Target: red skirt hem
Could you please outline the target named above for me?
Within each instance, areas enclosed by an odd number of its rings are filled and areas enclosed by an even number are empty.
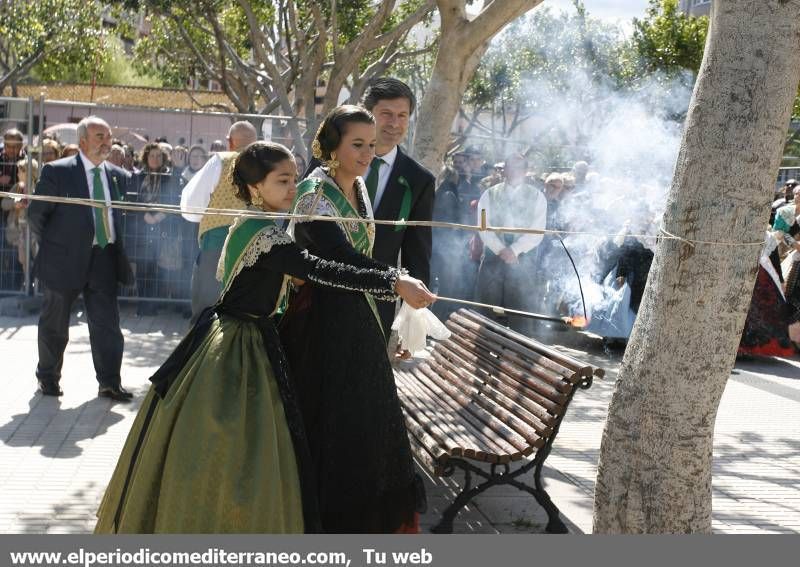
[[[402,524],[394,533],[397,534],[420,534],[419,517],[419,513],[414,513],[413,520],[409,523]]]
[[[795,349],[791,347],[785,347],[781,346],[777,339],[771,339],[770,341],[761,345],[747,346],[740,346],[736,355],[770,356],[787,357],[793,357],[796,353]]]

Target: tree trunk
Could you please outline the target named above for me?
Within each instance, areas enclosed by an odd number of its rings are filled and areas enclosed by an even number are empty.
[[[474,73],[482,56],[485,52],[492,37],[510,22],[540,4],[543,0],[493,0],[485,3],[482,11],[471,21],[466,18],[465,0],[437,0],[441,19],[439,47],[430,82],[420,105],[413,142],[413,155],[433,172],[438,172],[447,148],[452,125],[457,114],[468,82]]]
[[[694,245],[670,239],[659,244],[640,311],[621,367],[602,440],[594,507],[595,533],[707,533],[711,531],[711,472],[714,425],[720,399],[733,364],[752,294],[761,245]],[[728,0],[714,3],[705,55],[692,99],[664,219],[665,231],[691,240],[758,243],[763,240],[785,133],[800,79],[800,0]]]
[[[478,66],[468,64],[455,54],[459,50],[452,39],[448,41],[443,34],[440,41],[439,54],[451,52],[452,56],[438,56],[431,77],[425,96],[420,104],[419,115],[413,141],[413,153],[418,160],[434,173],[439,171],[451,137],[452,126],[462,100],[466,85]],[[488,43],[480,48],[481,54],[486,51]]]

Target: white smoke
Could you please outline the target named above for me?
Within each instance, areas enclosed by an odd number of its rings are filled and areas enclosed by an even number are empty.
[[[593,306],[602,296],[601,284],[610,267],[604,256],[604,245],[616,235],[618,244],[622,235],[645,235],[637,238],[647,248],[654,249],[680,144],[684,117],[691,94],[691,78],[685,77],[669,80],[661,76],[655,76],[639,83],[635,89],[620,91],[610,88],[607,82],[590,81],[585,76],[575,78],[576,90],[565,94],[563,104],[551,99],[553,120],[559,121],[558,127],[580,132],[583,154],[590,165],[590,180],[583,189],[579,188],[566,196],[560,204],[561,228],[570,231],[589,232],[599,236],[568,234],[563,236],[565,245],[574,256],[580,275],[589,316]],[[562,289],[571,314],[583,314],[578,286],[574,273],[559,271],[553,286]],[[575,112],[576,100],[593,101],[588,107],[592,115],[586,120],[587,110]]]
[[[626,78],[621,59],[631,55],[622,48],[626,33],[621,27],[569,14],[558,14],[539,8],[498,35],[487,53],[487,63],[503,71],[505,62],[520,57],[531,65],[521,70],[515,99],[522,102],[522,114],[531,116],[499,143],[494,138],[491,144],[499,154],[486,157],[501,162],[512,150],[526,150],[537,175],[567,170],[578,160],[589,162],[590,181],[567,194],[560,202],[556,228],[597,235],[565,234],[562,240],[575,259],[585,297],[587,314],[602,296],[602,281],[611,268],[605,251],[618,235],[645,235],[638,240],[646,247],[654,249],[679,148],[685,114],[689,105],[694,79],[691,73],[676,77],[658,76]],[[556,315],[583,315],[578,281],[559,240],[550,238],[541,243],[539,273],[531,279],[531,286],[524,295],[534,298],[528,306],[511,306]]]

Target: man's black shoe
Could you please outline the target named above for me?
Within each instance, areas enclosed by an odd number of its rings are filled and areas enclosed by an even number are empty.
[[[58,384],[51,382],[46,382],[39,379],[38,384],[39,389],[43,395],[48,396],[59,396],[63,395],[63,391]]]
[[[127,402],[132,400],[133,394],[124,389],[122,386],[100,386],[98,393],[98,397],[106,397],[121,402]]]

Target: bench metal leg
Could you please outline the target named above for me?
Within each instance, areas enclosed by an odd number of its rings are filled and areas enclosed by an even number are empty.
[[[569,533],[569,531],[561,519],[559,511],[539,482],[535,483],[540,486],[534,488],[515,480],[509,480],[508,484],[531,494],[547,513],[548,517],[548,523],[545,529],[546,533],[561,534]]]
[[[563,534],[569,533],[569,531],[561,519],[559,511],[544,488],[541,478],[541,473],[543,466],[544,458],[539,461],[535,460],[534,479],[535,488],[518,481],[513,478],[508,479],[507,483],[534,496],[539,505],[545,510],[548,516],[548,523],[545,529],[546,533]],[[523,467],[520,472],[527,468]]]
[[[465,479],[464,488],[457,495],[453,503],[445,509],[439,522],[430,529],[431,533],[438,533],[451,534],[453,531],[453,521],[460,511],[469,501],[473,496],[483,491],[471,488],[472,478],[470,470],[462,467],[465,473]]]
[[[468,462],[458,459],[453,459],[449,462],[450,470],[447,474],[448,477],[456,467],[463,470],[465,474],[464,488],[458,494],[452,504],[445,509],[439,522],[431,529],[431,533],[452,533],[454,520],[461,510],[471,499],[495,485],[507,484],[532,495],[548,515],[548,522],[545,529],[546,533],[559,534],[565,534],[570,532],[561,519],[559,511],[544,488],[541,479],[541,474],[544,458],[540,458],[510,473],[506,464],[506,473],[498,474],[493,465],[491,474],[486,472]],[[528,485],[516,479],[527,472],[534,467],[534,486]],[[472,488],[472,472],[486,480]]]

